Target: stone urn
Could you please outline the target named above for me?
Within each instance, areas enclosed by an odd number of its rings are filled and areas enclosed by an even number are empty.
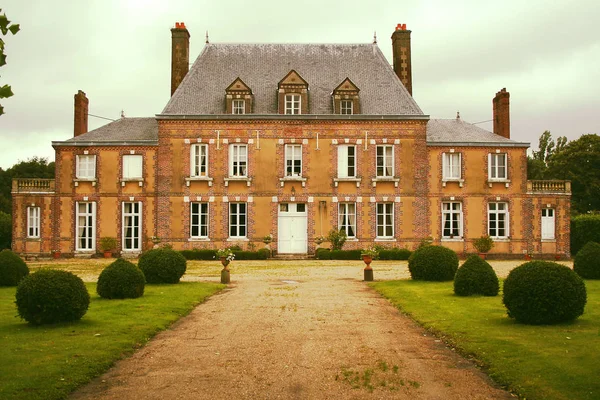
[[[364,254],[366,255],[362,255],[363,262],[367,265],[364,269],[364,281],[373,281],[373,270],[371,266],[370,265],[372,261],[372,256],[370,255]]]
[[[222,284],[226,284],[230,283],[230,271],[228,267],[231,261],[229,260],[225,257],[220,257],[220,260],[223,266],[223,268],[221,271],[221,282]]]

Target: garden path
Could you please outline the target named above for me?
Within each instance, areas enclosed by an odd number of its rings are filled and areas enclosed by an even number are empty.
[[[233,266],[231,286],[199,306],[188,316],[157,336],[130,358],[120,361],[108,372],[73,394],[72,399],[310,399],[510,399],[512,395],[496,387],[472,362],[465,360],[402,314],[363,282],[361,267],[324,267],[309,271],[299,263],[297,268],[255,270],[237,275]],[[375,279],[397,277],[407,271],[375,270]]]

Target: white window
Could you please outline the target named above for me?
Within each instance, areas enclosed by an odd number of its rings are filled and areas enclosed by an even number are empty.
[[[124,251],[137,251],[141,250],[142,214],[142,202],[123,202],[122,227],[122,241],[123,245],[122,247]]]
[[[504,180],[508,179],[507,172],[507,153],[498,153],[496,154],[489,154],[488,163],[488,174],[489,180]]]
[[[95,250],[95,240],[96,234],[95,230],[96,210],[96,202],[76,202],[76,250]]]
[[[40,207],[27,207],[27,238],[40,238]]]
[[[298,94],[286,94],[285,97],[285,114],[301,114],[301,96]]]
[[[191,202],[191,213],[190,220],[191,224],[190,229],[190,236],[193,238],[208,238],[208,203],[204,202]]]
[[[248,158],[247,155],[247,144],[233,144],[229,146],[229,160],[230,158],[229,166],[230,170],[229,173],[230,177],[247,177]]]
[[[394,216],[393,203],[376,203],[377,215],[377,222],[376,226],[377,232],[377,238],[392,238],[394,235]]]
[[[461,179],[461,153],[443,153],[443,180],[457,180]]]
[[[508,204],[504,202],[496,202],[488,204],[488,235],[493,238],[507,238],[509,235],[509,221]]]
[[[353,113],[353,101],[351,100],[341,100],[340,104],[340,108],[341,114],[348,115],[354,114]]]
[[[338,230],[344,231],[349,238],[356,238],[356,203],[338,203]]]
[[[356,177],[356,146],[350,145],[339,145],[338,148],[338,178],[347,178]]]
[[[191,146],[190,161],[190,177],[208,177],[208,145],[204,144],[195,144]]]
[[[245,100],[241,100],[237,99],[239,100],[233,100],[232,103],[232,114],[245,114]]]
[[[230,203],[229,208],[229,238],[246,238],[247,234],[247,203]]]
[[[541,235],[543,240],[555,240],[555,210],[551,208],[546,208],[542,209],[541,228]]]
[[[462,202],[442,202],[442,236],[445,238],[458,238],[462,237],[463,216],[462,209]]]
[[[142,179],[143,177],[142,171],[143,157],[142,155],[123,155],[123,179]]]
[[[385,177],[394,177],[394,170],[393,166],[394,162],[393,151],[393,145],[378,145],[376,149],[376,174],[378,178]]]
[[[285,152],[286,172],[286,176],[302,176],[302,145],[285,145]]]
[[[90,180],[95,178],[96,174],[95,168],[96,160],[96,155],[76,155],[76,179],[85,179]]]

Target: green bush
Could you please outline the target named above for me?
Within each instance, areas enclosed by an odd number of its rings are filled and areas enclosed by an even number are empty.
[[[104,269],[99,276],[97,284],[97,294],[104,298],[111,299],[138,298],[143,295],[145,286],[145,278],[143,273],[137,266],[130,262],[123,259],[119,258]]]
[[[270,250],[264,248],[257,251],[250,251],[234,250],[233,252],[235,256],[235,260],[264,260],[270,257]]]
[[[416,280],[435,281],[448,281],[453,280],[458,267],[458,257],[455,252],[443,246],[428,245],[415,250],[409,258],[409,269],[412,279]]]
[[[570,246],[572,255],[576,255],[583,246],[590,241],[600,243],[600,214],[587,214],[574,217],[571,218],[571,228],[570,237],[571,241]]]
[[[58,270],[42,269],[22,279],[17,288],[16,295],[16,302],[19,316],[30,323],[36,325],[73,321],[81,319],[89,307],[90,297],[82,280],[70,272]]]
[[[148,251],[142,254],[137,265],[142,271],[146,279],[147,283],[178,283],[180,279],[184,274],[186,270],[186,264],[187,262],[184,256],[178,252],[168,248],[156,248]]]
[[[210,249],[194,249],[192,250],[183,250],[179,252],[188,260],[216,260],[216,250]]]
[[[408,260],[412,253],[410,250],[402,248],[395,248],[391,249],[380,249],[378,259],[381,260]]]
[[[330,260],[331,258],[331,250],[327,248],[318,248],[316,251],[315,256],[317,259],[324,260]]]
[[[0,286],[16,286],[23,278],[29,274],[29,270],[25,262],[15,253],[6,249],[0,252]]]
[[[324,260],[362,260],[361,250],[334,250],[323,248],[318,248],[315,255],[317,259]]]
[[[179,252],[183,255],[186,260],[215,260],[219,257],[216,257],[216,250],[210,249],[195,249],[191,250],[183,250]],[[271,254],[269,249],[263,248],[257,251],[250,251],[234,250],[235,260],[264,260],[270,258]]]
[[[526,324],[553,324],[572,320],[583,314],[587,298],[586,290],[584,282],[574,271],[567,267],[553,262],[536,260],[525,263],[517,267],[510,272],[504,283],[503,290],[503,302],[508,311],[508,316]]]
[[[581,277],[585,279],[600,279],[600,244],[593,242],[589,242],[584,245],[574,258],[574,271]]]
[[[345,231],[341,229],[340,230],[332,229],[329,233],[327,237],[327,239],[331,244],[332,251],[333,250],[341,250],[347,239],[347,235]]]
[[[498,295],[499,289],[499,281],[497,276],[490,264],[476,255],[472,255],[458,269],[454,278],[454,291],[456,295],[463,296],[477,295],[492,296]]]
[[[11,249],[12,239],[12,219],[11,215],[0,211],[0,250],[5,249]]]

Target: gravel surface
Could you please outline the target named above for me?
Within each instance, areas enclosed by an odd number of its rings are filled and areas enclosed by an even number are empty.
[[[232,265],[232,282],[226,290],[212,297],[167,331],[161,333],[131,357],[119,362],[108,372],[73,394],[72,399],[411,399],[507,399],[515,397],[497,387],[473,364],[458,355],[401,313],[362,281],[362,268],[359,262],[349,261],[346,266],[303,267],[303,261],[289,261],[289,268],[265,268],[236,273],[235,265],[248,262],[235,261]],[[392,263],[374,262],[375,279],[396,279],[408,276],[406,262]],[[500,277],[522,262],[503,261],[493,263]],[[217,277],[203,278],[201,271],[193,271],[186,279],[218,281]]]

